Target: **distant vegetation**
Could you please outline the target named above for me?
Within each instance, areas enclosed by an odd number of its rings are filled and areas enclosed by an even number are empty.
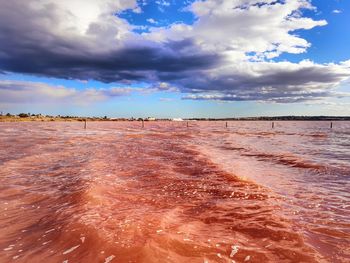
[[[59,115],[55,116],[38,114],[22,113],[16,114],[18,115],[8,113],[4,115],[2,113],[0,116],[0,122],[9,121],[83,121],[87,120],[91,121],[95,121],[110,120],[107,116],[101,117],[90,117],[70,116],[63,116]]]
[[[25,113],[21,113],[17,115],[21,118],[25,118],[30,117],[30,115]]]
[[[73,116],[65,115],[67,116],[59,115],[55,116],[49,115],[37,114],[25,113],[13,114],[7,113],[5,114],[1,113],[0,116],[0,122],[5,122],[28,121],[86,121],[84,120],[91,121],[140,121],[144,120],[144,121],[167,120],[172,120],[170,119],[157,119],[152,117],[144,118],[110,118],[106,116],[100,117],[89,117],[77,116]]]
[[[38,114],[24,113],[20,113],[16,115],[8,113],[4,114],[0,113],[0,122],[23,121],[86,121],[84,120],[91,121],[145,121],[177,121],[181,120],[186,121],[319,121],[323,120],[332,121],[350,121],[350,116],[282,116],[270,117],[266,116],[260,117],[229,118],[196,118],[182,119],[178,118],[172,119],[157,119],[152,117],[144,118],[110,118],[106,116],[100,117],[93,117],[71,116],[68,115],[64,116],[59,115],[55,116]]]

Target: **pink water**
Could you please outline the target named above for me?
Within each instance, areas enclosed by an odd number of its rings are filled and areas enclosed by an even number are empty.
[[[88,129],[84,131],[82,123],[53,122],[49,123],[0,123],[0,262],[232,262],[348,262],[350,258],[350,122],[336,122],[331,130],[328,122],[277,122],[272,130],[270,122],[230,122],[227,129],[224,122],[190,122],[189,129],[184,122],[146,122],[143,130],[139,122],[102,122],[88,123]]]

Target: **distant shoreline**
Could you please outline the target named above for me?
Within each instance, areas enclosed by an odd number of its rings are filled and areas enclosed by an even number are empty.
[[[12,115],[8,116],[3,114],[0,118],[0,122],[75,122],[94,121],[159,121],[350,121],[350,116],[279,116],[271,117],[267,116],[257,117],[227,118],[186,118],[182,119],[176,118],[177,119],[153,118],[119,118],[97,117],[88,117],[66,116],[46,116],[40,115],[26,116]]]

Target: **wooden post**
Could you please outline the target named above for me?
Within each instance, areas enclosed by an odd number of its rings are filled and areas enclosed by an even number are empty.
[[[331,130],[333,127],[333,123],[331,121],[330,126]]]
[[[87,127],[87,119],[85,119],[84,128],[85,130]]]
[[[189,126],[189,124],[187,120],[187,129]]]
[[[272,122],[272,130],[274,127],[274,122]]]
[[[142,128],[144,128],[144,120],[142,118]]]
[[[226,129],[228,127],[228,123],[226,121]]]

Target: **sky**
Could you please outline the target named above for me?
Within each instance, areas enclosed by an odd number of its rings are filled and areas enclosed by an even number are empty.
[[[0,0],[0,111],[14,113],[26,112],[58,115],[125,117],[155,117],[162,118],[271,116],[290,115],[350,115],[350,0],[158,0],[154,1],[144,0]]]

